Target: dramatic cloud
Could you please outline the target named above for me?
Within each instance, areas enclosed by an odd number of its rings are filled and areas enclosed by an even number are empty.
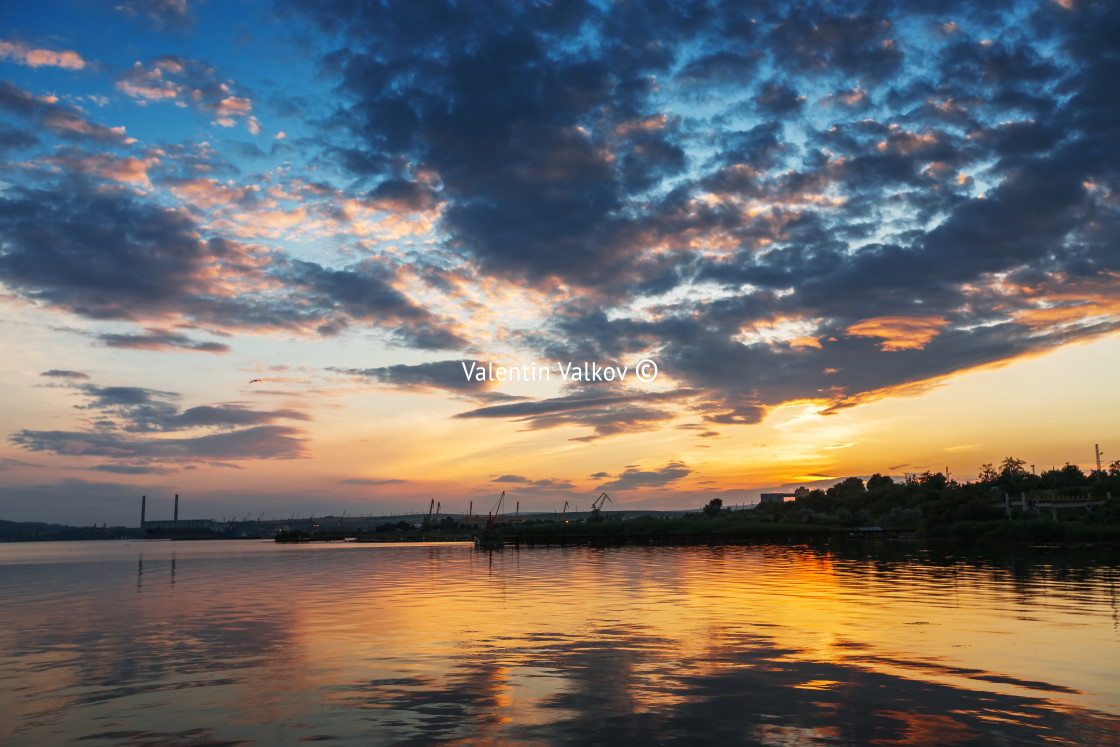
[[[226,330],[299,330],[330,337],[357,323],[382,328],[396,342],[425,350],[456,347],[463,343],[448,321],[423,309],[386,281],[393,269],[372,259],[343,269],[329,269],[311,262],[291,260],[277,252],[220,238],[202,239],[195,219],[181,211],[165,208],[126,194],[93,190],[76,183],[69,188],[33,189],[17,187],[0,194],[0,230],[6,238],[0,246],[0,281],[30,300],[97,320],[200,323]],[[150,324],[143,335],[104,335],[103,342],[114,346],[223,352],[220,344],[196,344]]]
[[[101,427],[111,426],[129,432],[175,431],[203,427],[227,428],[266,424],[282,419],[309,420],[306,414],[293,410],[258,411],[232,404],[199,406],[180,411],[175,403],[178,398],[177,394],[138,387],[107,387],[89,384],[77,387],[90,400],[81,408],[101,411]]]
[[[464,402],[453,427],[484,420],[591,441],[690,423],[689,448],[715,444],[788,403],[807,403],[823,414],[928,386],[953,375],[1120,331],[1120,148],[1117,144],[1120,12],[1114,3],[1076,2],[803,3],[521,2],[282,0],[268,19],[274,30],[236,65],[184,35],[170,48],[114,51],[76,36],[51,44],[46,30],[12,30],[0,53],[37,84],[0,82],[0,294],[23,312],[79,316],[95,356],[140,349],[213,364],[254,349],[253,334],[295,344],[326,342],[331,385],[409,391]],[[295,414],[217,402],[192,410],[179,399],[150,389],[111,390],[75,380],[86,400],[78,416],[105,420],[19,433],[25,448],[79,450],[83,432],[107,469],[146,469],[147,433],[189,454],[198,427],[206,438],[253,431],[283,454],[298,450],[280,430]],[[656,361],[662,374],[647,390],[631,380],[598,388],[553,381],[535,392],[464,376],[463,362],[568,361],[632,364],[644,357]],[[112,11],[163,30],[187,31],[196,20],[187,0],[122,0]],[[370,343],[366,359],[332,357],[356,337]],[[636,467],[611,479],[625,486],[653,478]],[[98,80],[84,49],[117,71]],[[157,128],[152,119],[182,110],[189,115]],[[138,456],[120,465],[106,455],[115,448]],[[262,111],[283,122],[263,137]],[[206,39],[233,39],[233,29],[218,26]],[[386,345],[413,349],[407,358],[383,352]],[[231,354],[223,358],[175,355],[190,351]]]
[[[76,372],[48,371],[41,375],[76,381],[71,385],[86,401],[75,408],[95,415],[92,429],[81,431],[23,429],[12,435],[9,441],[27,450],[73,457],[98,457],[115,460],[90,469],[126,474],[148,474],[192,462],[222,463],[258,459],[291,459],[305,457],[305,433],[302,429],[274,423],[283,420],[309,421],[307,414],[293,409],[256,410],[235,404],[200,405],[181,410],[176,402],[181,398],[176,393],[132,386],[103,386],[79,382],[89,377]],[[193,431],[193,436],[173,437],[159,434]]]
[[[755,8],[749,27],[736,22],[736,12],[703,4],[599,7],[574,3],[542,7],[498,3],[485,14],[467,14],[434,0],[415,16],[384,6],[291,3],[347,43],[321,59],[346,103],[333,121],[363,144],[334,152],[340,164],[362,179],[392,180],[404,161],[437,174],[445,245],[484,274],[539,288],[578,287],[529,340],[550,355],[656,356],[666,375],[698,393],[690,405],[710,423],[755,424],[776,404],[807,399],[842,407],[945,375],[1120,329],[1117,262],[1118,176],[1110,82],[1118,69],[1107,51],[1117,15],[1100,4],[1069,11],[1056,3],[978,13],[965,3],[946,3],[930,16],[845,4]],[[602,435],[639,430],[673,417],[666,409],[573,398],[474,410],[459,417],[509,417],[538,428],[580,422]],[[691,114],[689,104],[717,106],[693,92],[698,85],[722,102],[714,116]],[[915,30],[945,26],[944,16],[957,18],[950,30],[933,37]],[[745,74],[769,66],[772,76],[756,85]],[[1041,38],[1056,51],[1047,57],[1038,51]]]
[[[97,319],[130,319],[180,309],[189,298],[208,291],[203,282],[207,267],[219,263],[224,248],[212,247],[200,240],[190,219],[174,211],[136,202],[126,197],[21,189],[14,189],[0,197],[0,222],[6,239],[0,259],[0,278],[11,287],[22,290],[29,298]]]

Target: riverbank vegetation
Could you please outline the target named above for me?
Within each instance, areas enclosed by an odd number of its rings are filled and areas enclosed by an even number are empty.
[[[1002,542],[1087,542],[1120,541],[1120,461],[1087,474],[1072,464],[1036,473],[1022,460],[1010,456],[997,466],[983,464],[978,481],[960,483],[939,472],[908,475],[900,481],[878,473],[867,478],[849,477],[824,490],[800,488],[792,499],[762,503],[747,509],[729,510],[718,497],[696,512],[672,517],[649,515],[622,519],[619,512],[600,512],[585,518],[526,517],[516,520],[501,516],[498,527],[508,540],[539,542],[591,539],[627,541],[654,538],[702,541],[773,540],[842,534],[878,535],[901,534],[922,538]],[[381,525],[357,538],[366,541],[466,540],[472,536],[472,529],[453,517],[444,517],[436,526],[415,528],[405,522]],[[316,535],[312,539],[342,539]]]
[[[581,525],[541,525],[540,533],[694,534],[736,536],[852,532],[856,533],[905,532],[924,538],[1035,542],[1120,541],[1120,460],[1103,469],[1086,474],[1073,464],[1037,473],[1030,471],[1023,460],[1008,456],[999,466],[983,465],[979,481],[960,483],[943,474],[927,472],[908,476],[898,481],[878,473],[867,478],[849,477],[824,490],[799,488],[792,500],[766,502],[745,510],[726,510],[719,499],[713,499],[700,512],[675,519],[640,518],[618,523],[600,515]]]

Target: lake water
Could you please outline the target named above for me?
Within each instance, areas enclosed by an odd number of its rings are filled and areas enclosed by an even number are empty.
[[[256,541],[0,543],[0,743],[117,745],[288,744],[316,741],[361,744],[489,743],[868,744],[1120,744],[1120,554],[1114,549],[1017,548],[985,555],[905,544],[804,547],[560,548],[481,553],[466,545],[283,545]]]

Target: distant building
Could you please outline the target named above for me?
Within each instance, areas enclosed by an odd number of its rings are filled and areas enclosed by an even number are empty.
[[[793,499],[798,496],[795,494],[779,493],[762,493],[760,496],[760,504],[771,503],[783,503],[787,499]]]

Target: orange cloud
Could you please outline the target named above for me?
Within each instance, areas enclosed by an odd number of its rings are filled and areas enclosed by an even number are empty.
[[[240,118],[252,134],[260,134],[260,122],[252,116],[253,102],[249,97],[235,95],[230,81],[216,80],[217,72],[215,68],[200,61],[171,56],[164,56],[144,64],[139,61],[118,76],[116,88],[144,105],[149,101],[174,101],[177,106],[185,107],[189,105],[213,115],[215,124],[224,127],[233,127]]]
[[[160,162],[155,158],[140,159],[133,157],[120,158],[108,153],[104,153],[82,157],[57,156],[44,159],[45,162],[118,182],[150,186],[147,170]]]
[[[73,70],[83,69],[87,63],[77,52],[69,50],[59,52],[51,50],[39,49],[32,49],[20,42],[6,42],[0,41],[0,57],[19,64],[32,67],[56,67]]]
[[[940,316],[918,317],[890,316],[868,319],[852,325],[846,331],[852,336],[884,338],[879,348],[884,351],[896,351],[912,349],[921,349],[938,335],[942,326],[948,324],[947,320]]]
[[[227,206],[241,203],[258,191],[258,187],[254,185],[235,187],[223,184],[216,179],[204,178],[197,178],[183,181],[170,187],[170,191],[179,199],[199,207],[206,208],[222,205]]]
[[[890,150],[904,154],[911,154],[924,148],[928,148],[937,145],[938,139],[936,135],[930,132],[918,133],[910,131],[901,130],[897,124],[891,124],[889,130],[888,139],[879,143],[876,148],[881,151]]]
[[[232,217],[244,224],[261,229],[274,230],[291,228],[306,220],[307,212],[303,206],[292,210],[263,210],[252,213],[238,213]]]
[[[228,96],[221,100],[215,113],[221,117],[244,116],[249,114],[252,109],[252,103],[250,99],[243,97]],[[222,88],[228,91],[228,87],[223,84]]]
[[[662,114],[652,116],[642,119],[633,120],[621,123],[614,128],[613,134],[617,136],[625,136],[639,132],[648,132],[664,129],[667,123],[667,115]]]
[[[794,349],[811,347],[820,348],[819,337],[816,333],[822,320],[788,316],[778,316],[769,320],[759,321],[741,328],[735,339],[745,345],[764,343],[771,346],[785,344]]]
[[[1120,317],[1120,298],[1103,294],[1095,296],[1090,293],[1074,293],[1052,294],[1041,299],[1036,306],[1016,311],[1012,315],[1016,322],[1023,324],[1034,330],[1068,327],[1081,327],[1099,324],[1115,324]]]
[[[137,142],[135,138],[127,137],[125,126],[108,127],[85,120],[72,112],[58,109],[46,112],[43,117],[43,124],[50,130],[64,137],[68,135],[88,138],[101,141],[116,141],[126,145],[131,145]]]

